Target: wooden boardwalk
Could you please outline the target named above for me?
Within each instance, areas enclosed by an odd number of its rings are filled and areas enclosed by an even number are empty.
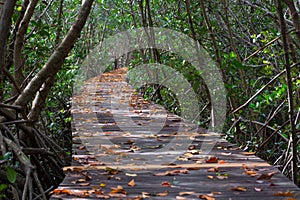
[[[209,200],[218,199],[246,200],[261,199],[267,200],[280,199],[300,199],[300,190],[276,169],[251,153],[243,152],[237,147],[218,137],[216,145],[208,155],[203,155],[201,147],[202,143],[214,143],[216,136],[177,116],[165,111],[162,107],[151,103],[138,96],[130,86],[124,81],[125,69],[119,69],[110,73],[106,73],[99,77],[93,78],[87,81],[83,92],[74,98],[73,111],[74,129],[73,138],[73,165],[65,168],[66,177],[59,187],[52,192],[51,199],[182,199],[205,199]],[[180,147],[186,141],[189,144],[184,153]],[[154,123],[154,127],[149,128],[149,123]],[[155,127],[163,127],[157,131]]]

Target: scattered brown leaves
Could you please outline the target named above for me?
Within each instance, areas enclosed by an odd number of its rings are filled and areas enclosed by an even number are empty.
[[[71,191],[66,189],[56,189],[52,192],[55,194],[65,194],[70,195],[71,193]]]
[[[110,195],[115,194],[120,194],[127,195],[127,193],[123,188],[122,186],[118,185],[116,188],[112,187],[110,193],[109,192]]]
[[[278,192],[275,194],[273,195],[276,196],[280,196],[287,197],[296,196],[296,194],[292,192],[289,191],[285,192],[280,192],[282,191]]]
[[[174,170],[168,171],[161,173],[153,174],[156,176],[172,176],[179,175],[180,173],[184,174],[188,174],[188,170],[187,169],[183,169],[181,170]]]
[[[62,194],[73,195],[77,197],[88,197],[90,196],[89,191],[85,190],[74,190],[60,189],[56,189],[52,192],[57,195]]]
[[[213,156],[209,157],[206,161],[206,163],[218,163],[218,158],[216,157]]]

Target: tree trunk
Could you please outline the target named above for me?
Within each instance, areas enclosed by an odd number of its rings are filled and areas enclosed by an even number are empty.
[[[94,0],[86,0],[80,10],[75,22],[61,43],[51,56],[43,67],[36,75],[28,84],[20,95],[17,99],[14,104],[16,105],[25,106],[32,100],[37,92],[49,77],[54,76],[61,70],[63,64],[65,59],[73,47],[77,39],[79,38],[81,30],[82,30],[88,17]]]

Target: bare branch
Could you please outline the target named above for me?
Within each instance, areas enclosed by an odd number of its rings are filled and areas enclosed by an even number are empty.
[[[94,0],[86,0],[80,10],[75,22],[59,46],[51,56],[41,70],[37,74],[29,83],[20,95],[15,102],[15,105],[19,105],[23,106],[27,105],[49,76],[53,76],[60,71],[65,59],[74,45],[76,41],[79,37],[80,33],[84,26],[91,9]]]
[[[14,75],[18,86],[20,86],[22,82],[24,79],[22,71],[23,66],[24,68],[25,61],[24,63],[24,59],[22,56],[22,52],[25,36],[31,18],[34,12],[36,6],[38,2],[38,0],[31,0],[27,8],[23,18],[18,28],[14,45]]]
[[[283,70],[274,77],[266,84],[259,90],[250,98],[242,105],[233,111],[232,114],[233,114],[242,109],[246,107],[251,102],[260,94],[271,84],[278,78],[286,72],[286,69]],[[290,66],[290,68],[292,68],[300,64],[300,61]]]

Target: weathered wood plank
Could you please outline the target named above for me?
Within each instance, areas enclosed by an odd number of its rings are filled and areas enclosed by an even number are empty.
[[[87,81],[86,89],[93,86],[93,91],[83,91],[82,95],[75,98],[75,103],[73,107],[74,124],[73,145],[73,165],[64,168],[66,175],[65,179],[54,192],[51,199],[99,199],[103,198],[118,199],[196,199],[212,197],[216,199],[250,200],[255,199],[274,200],[281,199],[300,199],[300,190],[275,168],[253,154],[244,152],[236,146],[229,143],[217,135],[209,132],[177,116],[165,111],[162,107],[146,101],[137,95],[133,96],[134,102],[125,98],[135,91],[124,83],[124,70],[122,69]],[[214,147],[207,155],[202,153],[201,144],[217,142]],[[152,122],[158,123],[162,128],[155,132],[146,125]],[[186,150],[183,152],[175,146],[180,146],[185,140],[190,142]],[[166,149],[166,145],[175,140],[174,145]],[[167,158],[177,155],[171,162]],[[132,158],[126,163],[121,161],[127,158]],[[130,104],[129,109],[121,104]],[[118,189],[111,189],[119,186],[123,187]],[[115,88],[119,88],[116,95]],[[135,184],[131,185],[133,179]]]

